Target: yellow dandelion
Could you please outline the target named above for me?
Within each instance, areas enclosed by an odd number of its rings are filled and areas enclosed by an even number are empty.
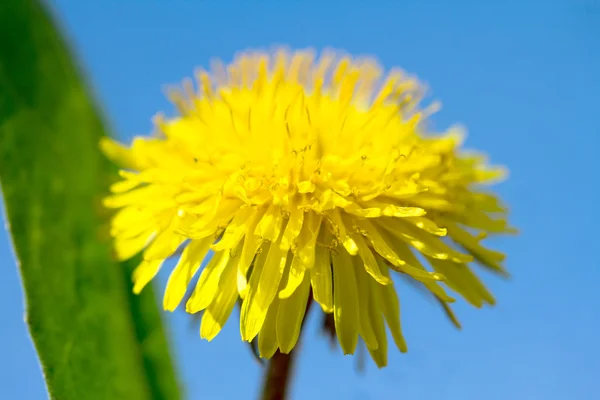
[[[185,307],[189,313],[203,312],[200,335],[211,341],[224,326],[238,298],[242,298],[240,331],[243,341],[257,340],[261,357],[269,358],[277,351],[290,352],[298,340],[308,300],[311,295],[325,313],[334,313],[336,335],[345,354],[353,354],[361,337],[379,367],[387,364],[387,326],[399,350],[407,351],[400,324],[399,300],[391,278],[394,273],[402,273],[423,285],[445,306],[455,300],[445,292],[444,284],[476,307],[495,301],[468,266],[473,261],[502,274],[504,255],[484,248],[481,242],[486,235],[512,232],[506,221],[506,211],[494,195],[481,189],[481,184],[500,178],[504,170],[487,167],[483,156],[460,153],[461,135],[458,129],[436,136],[426,134],[424,122],[430,111],[417,108],[423,90],[417,81],[396,70],[384,77],[378,62],[325,51],[316,61],[313,51],[290,52],[281,49],[271,53],[255,52],[240,54],[228,67],[216,62],[211,72],[199,71],[196,86],[185,80],[182,91],[172,91],[171,98],[181,115],[175,119],[156,118],[158,134],[150,138],[135,138],[129,149],[106,138],[102,143],[103,151],[124,168],[104,205],[117,209],[111,227],[116,255],[126,260],[143,250],[143,260],[133,275],[136,294],[156,275],[164,261],[182,247],[183,251],[168,281],[164,297],[164,309],[172,311],[180,304],[193,277],[200,271],[203,260],[210,256]]]

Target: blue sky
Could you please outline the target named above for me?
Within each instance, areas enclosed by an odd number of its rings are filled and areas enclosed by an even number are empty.
[[[443,101],[443,110],[433,119],[438,130],[457,122],[468,126],[467,146],[487,151],[493,161],[509,166],[512,177],[497,188],[512,208],[512,222],[523,231],[518,237],[495,240],[494,244],[509,255],[507,265],[513,275],[511,282],[485,276],[499,303],[496,307],[476,311],[460,303],[456,309],[464,327],[461,333],[453,329],[436,306],[405,286],[399,285],[404,329],[410,350],[406,355],[390,350],[390,367],[378,371],[370,361],[362,374],[355,373],[355,359],[334,352],[318,332],[314,315],[305,331],[292,398],[406,399],[587,399],[600,398],[596,383],[600,369],[600,300],[597,292],[600,264],[593,250],[600,221],[597,159],[600,134],[597,108],[600,102],[600,3],[594,0],[534,1],[328,1],[239,1],[59,0],[53,2],[114,130],[123,138],[150,132],[152,115],[160,110],[173,111],[161,92],[164,84],[176,83],[215,56],[230,60],[235,51],[279,43],[297,47],[336,47],[357,54],[375,54],[386,67],[400,66],[428,83],[433,98]],[[189,398],[255,398],[262,371],[239,338],[235,318],[211,344],[201,340],[196,327],[184,313],[165,314],[178,364]],[[23,322],[23,295],[6,233],[0,230],[0,303],[4,305],[0,347],[0,398],[44,399],[45,391],[34,350]]]

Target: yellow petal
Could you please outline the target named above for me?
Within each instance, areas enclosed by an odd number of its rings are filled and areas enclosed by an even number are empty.
[[[496,233],[517,234],[518,230],[514,227],[510,226],[505,216],[495,219],[480,210],[470,208],[464,213],[453,216],[457,222],[469,227],[491,233]],[[448,218],[443,219],[448,221]]]
[[[309,292],[310,282],[308,276],[305,276],[298,288],[289,298],[280,300],[279,309],[277,315],[276,332],[277,330],[277,340],[279,344],[280,352],[288,354],[296,344],[300,335],[301,328],[306,309]]]
[[[235,247],[239,243],[246,233],[254,220],[258,214],[258,212],[255,208],[245,207],[247,208],[242,208],[228,225],[221,239],[211,247],[214,251],[218,251]]]
[[[135,237],[130,238],[118,236],[115,239],[113,246],[115,255],[119,261],[127,260],[138,254],[139,252],[143,250],[152,239],[156,233],[149,231],[151,232],[145,232]]]
[[[185,237],[177,233],[170,227],[158,234],[152,242],[147,248],[144,253],[144,259],[148,260],[165,259],[172,255],[177,249],[186,239]]]
[[[394,204],[375,201],[369,201],[364,203],[363,204],[367,210],[373,209],[377,209],[381,210],[380,215],[391,217],[401,218],[412,217],[419,217],[424,215],[427,213],[424,209],[417,207],[407,207],[399,206]]]
[[[387,334],[381,309],[381,306],[378,294],[371,292],[371,295],[369,299],[369,312],[368,314],[370,323],[377,339],[378,347],[377,349],[372,349],[368,347],[367,348],[373,359],[378,367],[381,368],[387,365],[387,355],[388,351]]]
[[[193,240],[186,246],[177,264],[173,270],[170,276],[166,286],[163,302],[164,309],[170,311],[174,311],[182,300],[187,290],[188,285],[197,272],[206,256],[210,246],[213,242],[212,238],[204,238],[206,239]]]
[[[140,235],[145,232],[157,230],[158,225],[154,213],[140,210],[138,208],[129,206],[118,211],[113,217],[111,221],[111,235],[115,237],[124,237],[129,238]],[[157,212],[156,217],[161,218],[165,214]]]
[[[296,255],[300,260],[304,267],[309,269],[313,267],[315,260],[315,248],[317,240],[321,227],[322,217],[313,212],[309,212],[304,223],[298,239]]]
[[[314,267],[309,270],[314,300],[320,305],[324,312],[329,313],[333,311],[332,271],[330,250],[322,245],[317,245]],[[320,235],[320,237],[325,237],[325,235]]]
[[[283,216],[280,207],[276,205],[271,205],[267,211],[262,217],[256,228],[254,233],[258,236],[270,241],[273,242],[278,238],[282,228]]]
[[[419,280],[425,279],[434,280],[439,280],[443,279],[443,275],[421,270],[408,265],[406,261],[401,259],[390,246],[387,232],[378,230],[374,224],[366,220],[356,221],[360,228],[364,230],[367,236],[376,252],[391,263],[395,268],[401,272],[404,272]]]
[[[407,347],[402,332],[400,320],[400,303],[395,289],[393,285],[389,285],[382,287],[374,282],[370,282],[371,290],[379,296],[380,300],[379,304],[383,313],[385,319],[389,327],[396,345],[401,352],[407,352]],[[384,274],[389,276],[386,266],[380,261],[380,268]]]
[[[197,283],[196,287],[186,305],[186,311],[190,313],[196,313],[207,308],[214,298],[218,290],[218,283],[221,275],[230,260],[230,251],[215,252],[211,259],[204,268]]]
[[[450,306],[447,303],[440,299],[436,297],[436,299],[442,307],[445,313],[450,320],[457,329],[461,329],[461,325]]]
[[[260,247],[262,242],[262,239],[256,235],[250,230],[244,239],[242,250],[238,264],[237,283],[238,291],[241,297],[244,299],[247,291],[247,274],[250,267],[251,266],[256,254]]]
[[[464,262],[469,262],[473,261],[472,255],[463,254],[453,249],[438,238],[420,230],[414,226],[402,220],[398,220],[395,224],[391,224],[390,221],[381,219],[378,223],[391,234],[407,243],[425,255],[434,258],[442,260],[450,260],[457,263]]]
[[[398,240],[392,244],[401,258],[407,261],[407,263],[415,268],[425,271],[426,269],[412,252],[408,245]],[[410,276],[415,279],[419,280],[431,293],[444,302],[453,302],[456,300],[447,294],[443,287],[436,282],[429,279],[420,279],[412,275]]]
[[[241,203],[236,201],[223,201],[216,211],[203,215],[189,228],[184,232],[188,238],[194,239],[198,239],[213,235],[223,226],[228,224],[238,211]]]
[[[222,197],[217,195],[207,196],[203,191],[198,192],[188,192],[176,196],[176,200],[181,208],[188,213],[211,217],[215,215],[218,208],[221,203]]]
[[[107,157],[120,166],[124,168],[137,169],[140,167],[138,164],[136,159],[132,153],[131,150],[110,138],[106,137],[102,137],[100,141],[100,149]]]
[[[139,294],[142,290],[156,275],[160,269],[164,260],[155,260],[151,261],[142,261],[139,265],[133,272],[133,276],[132,276],[134,284],[133,291],[135,294]]]
[[[275,298],[270,306],[261,329],[258,335],[258,347],[260,356],[268,359],[272,357],[278,348],[276,325],[279,305],[280,299]]]
[[[237,271],[236,264],[230,262],[226,267],[221,276],[219,282],[219,288],[217,293],[213,300],[205,311],[202,318],[200,330],[200,336],[209,341],[213,339],[222,329],[229,317],[235,305],[238,296],[235,278]]]
[[[375,225],[369,221],[365,220],[357,220],[356,223],[359,228],[363,230],[363,234],[367,237],[374,249],[377,253],[395,265],[402,265],[406,263],[399,258],[389,246]]]
[[[238,263],[237,284],[238,292],[242,298],[244,298],[247,290],[247,274],[250,267],[251,266],[256,254],[262,243],[262,239],[253,233],[261,216],[260,212],[257,212],[257,214],[249,224],[246,234],[243,240],[242,251]]]
[[[298,208],[295,202],[290,203],[290,216],[287,224],[282,238],[281,243],[282,250],[289,250],[292,245],[293,241],[297,238],[301,231],[304,219],[304,212]]]
[[[279,298],[282,299],[289,298],[293,294],[303,281],[304,279],[306,268],[302,264],[297,256],[294,256],[292,261],[288,275],[288,279],[283,289],[279,293]]]
[[[481,307],[485,301],[489,304],[495,304],[495,299],[466,264],[460,263],[455,263],[444,260],[440,260],[428,257],[428,260],[435,270],[445,275],[446,279],[445,283],[453,290],[460,294],[463,298],[476,307]]]
[[[151,199],[161,198],[166,195],[159,185],[150,185],[139,188],[137,188],[128,192],[113,195],[105,197],[103,201],[104,206],[110,208],[119,208],[131,205],[139,206],[141,204],[146,204],[151,203]]]
[[[467,231],[461,228],[456,224],[449,221],[445,220],[446,225],[452,239],[469,251],[480,263],[494,271],[505,274],[506,272],[501,263],[505,259],[505,255],[502,253],[490,250],[481,245],[478,239],[477,239]]]
[[[336,331],[338,338],[344,354],[353,354],[356,348],[358,341],[359,309],[358,292],[354,268],[351,257],[344,249],[338,248],[338,250],[332,254],[334,286],[334,315]]]
[[[297,184],[298,192],[299,193],[303,194],[304,193],[310,193],[314,191],[316,187],[314,183],[310,181],[302,181]]]
[[[345,217],[343,220],[339,210],[337,209],[332,212],[330,216],[331,220],[330,223],[332,228],[335,235],[340,241],[348,252],[348,253],[352,255],[356,255],[358,251],[358,247],[352,238],[348,235],[344,220],[349,221]]]
[[[142,180],[140,180],[138,176],[140,174],[133,173],[126,171],[119,171],[124,179],[119,181],[112,184],[109,189],[111,193],[115,193],[115,194],[127,192],[137,187],[142,184]],[[124,172],[128,175],[123,176]]]
[[[368,246],[362,236],[358,235],[354,235],[353,237],[359,251],[358,253],[363,262],[363,267],[370,276],[378,282],[384,285],[390,284],[392,282],[387,277],[383,276],[380,270],[377,262],[373,254]]]
[[[273,300],[276,296],[286,263],[287,253],[280,250],[280,240],[268,246],[268,252],[260,273],[259,281],[257,285],[249,285],[249,289],[246,297],[243,302],[241,316],[241,334],[243,340],[250,341],[257,335],[261,328],[267,313],[268,308]],[[251,281],[255,278],[255,271],[252,272]]]
[[[378,342],[377,337],[371,323],[369,314],[371,313],[369,305],[370,304],[371,290],[385,290],[385,285],[378,285],[370,286],[370,282],[372,279],[366,272],[363,267],[362,262],[355,257],[353,257],[355,268],[358,292],[359,318],[359,332],[368,349],[378,349]]]
[[[345,208],[345,211],[349,213],[360,217],[367,218],[379,218],[382,214],[382,210],[379,208],[363,208],[359,206],[359,205],[355,203],[351,203],[350,205]]]
[[[438,236],[445,236],[447,233],[447,229],[438,227],[433,221],[427,218],[421,217],[416,217],[412,218],[407,218],[403,221],[409,222],[413,224],[417,227],[431,234]]]

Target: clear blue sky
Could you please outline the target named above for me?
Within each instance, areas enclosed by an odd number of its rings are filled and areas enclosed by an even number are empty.
[[[355,374],[354,359],[332,350],[317,332],[314,317],[308,326],[293,388],[293,398],[404,399],[600,399],[597,383],[600,366],[600,297],[598,291],[600,264],[594,250],[600,225],[598,178],[600,82],[600,4],[597,0],[449,1],[322,1],[240,1],[58,0],[53,3],[104,107],[110,124],[123,139],[151,131],[151,116],[159,110],[172,110],[160,91],[164,84],[177,82],[214,56],[230,59],[234,51],[278,43],[299,47],[336,47],[355,53],[376,55],[386,67],[401,66],[427,82],[444,107],[434,120],[440,130],[457,121],[469,128],[468,146],[488,151],[493,161],[509,165],[512,178],[497,188],[512,207],[512,222],[523,231],[519,237],[496,240],[497,246],[508,253],[508,267],[515,277],[509,283],[486,276],[500,303],[493,309],[473,310],[462,304],[456,307],[465,329],[455,332],[437,307],[405,286],[400,286],[405,334],[410,353],[403,355],[391,349],[390,366],[379,372],[370,361],[364,374]],[[241,340],[235,318],[211,344],[200,340],[197,327],[183,312],[166,315],[180,371],[190,399],[255,398],[262,372]],[[0,302],[3,306],[0,348],[0,398],[43,399],[45,392],[36,357],[23,321],[23,295],[5,231],[0,231]]]

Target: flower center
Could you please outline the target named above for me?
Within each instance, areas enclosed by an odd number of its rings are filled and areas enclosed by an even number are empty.
[[[288,67],[280,58],[270,73],[264,59],[242,60],[237,64],[242,70],[232,70],[226,88],[212,88],[206,75],[200,74],[201,90],[197,93],[185,83],[187,95],[174,91],[171,96],[183,117],[169,121],[159,121],[160,127],[177,152],[189,154],[189,168],[183,173],[189,191],[197,194],[199,199],[216,194],[225,199],[238,199],[250,206],[277,205],[287,214],[292,202],[304,209],[325,213],[337,207],[368,208],[379,195],[402,197],[407,192],[416,193],[415,172],[423,169],[424,163],[439,161],[436,157],[419,157],[417,129],[423,113],[412,113],[418,99],[418,87],[415,82],[401,79],[400,75],[391,75],[377,94],[373,96],[378,76],[368,64],[351,64],[342,60],[330,76],[323,65],[310,68],[309,57],[301,54],[295,57]]]

